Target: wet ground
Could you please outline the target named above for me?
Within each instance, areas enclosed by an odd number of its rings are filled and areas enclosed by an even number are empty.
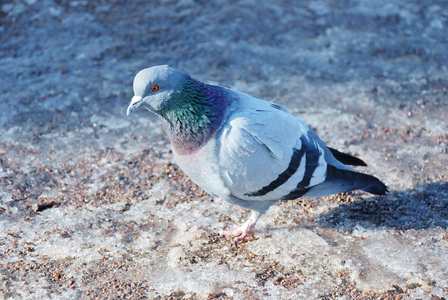
[[[439,299],[448,298],[448,1],[276,1],[134,1],[15,1],[2,1],[0,15],[0,296],[12,299],[114,299],[118,298],[183,299]],[[387,196],[377,197],[358,192],[315,199],[303,199],[278,203],[261,218],[253,235],[235,247],[230,239],[218,236],[218,231],[246,220],[248,212],[209,196],[190,181],[174,163],[169,145],[156,117],[142,110],[126,118],[126,108],[132,96],[132,78],[140,69],[164,63],[187,72],[201,80],[230,87],[287,106],[294,114],[308,122],[331,147],[359,156],[370,165],[362,170],[381,178],[391,189]]]

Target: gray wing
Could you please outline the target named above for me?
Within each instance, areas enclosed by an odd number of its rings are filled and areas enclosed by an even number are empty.
[[[279,106],[257,99],[245,99],[244,104],[233,112],[219,134],[219,156],[220,174],[233,196],[246,200],[278,200],[283,198],[299,188],[306,189],[323,182],[326,176],[325,148],[311,136],[312,130],[304,123]]]
[[[295,199],[302,196],[309,197],[324,196],[359,189],[376,194],[384,194],[387,190],[386,186],[375,177],[357,172],[339,161],[310,127],[280,106],[247,96],[242,104],[230,115],[227,123],[220,132],[218,160],[221,177],[232,195],[240,199],[256,201]],[[360,165],[361,160],[349,160]],[[339,155],[344,160],[348,160],[346,156]]]

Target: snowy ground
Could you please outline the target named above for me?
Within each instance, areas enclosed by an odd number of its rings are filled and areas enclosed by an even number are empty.
[[[195,299],[213,298],[230,299],[448,299],[448,1],[417,1],[237,1],[129,1],[5,0],[0,5],[0,296],[13,299],[114,299],[118,298]],[[173,162],[169,147],[157,118],[142,110],[126,118],[126,108],[132,96],[132,78],[142,68],[167,63],[205,81],[223,85],[288,106],[296,115],[307,121],[330,146],[359,156],[370,165],[364,171],[377,176],[390,186],[391,193],[381,198],[361,193],[278,203],[262,217],[253,235],[237,247],[216,233],[248,218],[248,212],[207,195],[186,178]]]

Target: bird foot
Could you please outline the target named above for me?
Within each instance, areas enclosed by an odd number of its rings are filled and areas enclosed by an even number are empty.
[[[251,218],[249,220],[245,222],[242,226],[235,226],[233,230],[224,230],[220,231],[220,235],[227,236],[237,236],[234,240],[234,244],[236,244],[244,239],[248,234],[252,232],[255,226],[255,222],[256,221]]]

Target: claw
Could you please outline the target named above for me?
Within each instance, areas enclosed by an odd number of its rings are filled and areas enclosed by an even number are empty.
[[[224,230],[220,231],[220,235],[227,236],[235,236],[234,243],[235,245],[239,242],[243,240],[248,234],[252,232],[255,226],[255,224],[256,220],[251,217],[248,221],[247,221],[241,226],[235,226],[233,230]]]

